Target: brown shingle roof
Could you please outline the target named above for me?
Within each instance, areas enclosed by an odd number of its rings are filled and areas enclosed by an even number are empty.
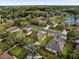
[[[41,31],[37,33],[38,39],[38,40],[42,39],[45,35],[46,37],[46,33],[44,33]]]
[[[5,30],[7,31],[13,31],[19,28],[16,26],[12,27],[9,28]]]
[[[0,55],[0,59],[12,59],[14,58],[7,53],[5,51],[4,53]]]

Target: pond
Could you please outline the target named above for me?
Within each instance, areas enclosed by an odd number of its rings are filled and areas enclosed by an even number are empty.
[[[76,19],[74,18],[67,18],[69,19],[65,19],[64,22],[66,24],[75,24],[76,23]]]

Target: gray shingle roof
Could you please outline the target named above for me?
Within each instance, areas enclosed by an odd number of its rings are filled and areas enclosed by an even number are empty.
[[[56,40],[57,39],[52,39],[47,45],[46,47],[56,51],[60,53],[62,51],[63,51],[64,46],[65,42],[65,40],[64,39],[60,39]]]
[[[60,52],[60,48],[58,42],[54,39],[52,39],[47,45],[46,47],[51,48],[53,50]]]

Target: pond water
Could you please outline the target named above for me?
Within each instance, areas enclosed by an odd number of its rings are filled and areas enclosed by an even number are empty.
[[[67,18],[69,19],[65,19],[64,22],[66,24],[75,24],[76,23],[76,19],[74,18]]]

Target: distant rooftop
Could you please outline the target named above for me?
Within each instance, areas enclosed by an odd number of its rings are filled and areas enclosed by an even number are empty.
[[[12,59],[14,58],[7,53],[5,52],[1,54],[0,55],[0,59]]]
[[[74,42],[79,43],[79,39]]]
[[[12,31],[18,29],[18,27],[16,26],[12,27],[11,27],[6,30],[7,31]]]

